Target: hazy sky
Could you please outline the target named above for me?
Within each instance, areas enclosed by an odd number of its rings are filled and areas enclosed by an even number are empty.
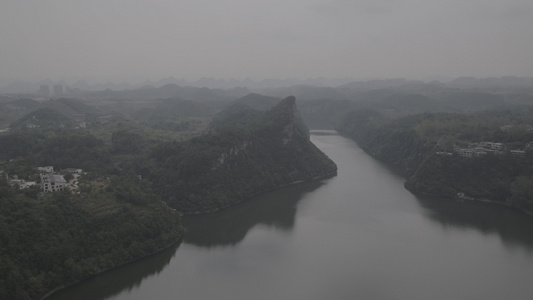
[[[338,77],[369,78],[389,78],[393,77],[422,78],[435,75],[455,76],[533,76],[533,1],[529,0],[228,0],[221,1],[193,0],[0,0],[0,78],[16,78],[34,80],[49,78],[53,80],[87,77],[103,80],[155,80],[171,76],[193,80],[204,77],[245,79]]]

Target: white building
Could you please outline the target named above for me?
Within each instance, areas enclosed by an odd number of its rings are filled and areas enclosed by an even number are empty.
[[[44,167],[38,167],[38,171],[41,173],[53,173],[54,171],[53,166],[46,166]]]
[[[78,174],[82,174],[82,169],[76,168],[68,168],[60,170],[60,172],[65,173]]]
[[[22,190],[38,184],[34,181],[28,181],[21,179],[20,180],[16,174],[12,179],[9,179],[8,177],[8,184],[13,188],[19,187],[17,188],[21,190]]]
[[[40,174],[41,182],[41,187],[44,192],[49,192],[62,191],[67,186],[67,182],[63,176],[64,175],[52,174]]]

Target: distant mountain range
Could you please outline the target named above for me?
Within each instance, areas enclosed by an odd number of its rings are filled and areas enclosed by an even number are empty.
[[[166,85],[176,85],[182,87],[194,87],[214,89],[222,89],[245,88],[251,91],[258,92],[271,91],[275,89],[287,90],[296,87],[341,88],[350,89],[371,89],[400,88],[405,87],[409,88],[426,86],[437,87],[483,89],[509,89],[524,88],[533,89],[533,77],[524,77],[506,76],[502,77],[476,78],[472,77],[461,77],[448,81],[433,81],[411,80],[399,78],[364,80],[355,80],[351,78],[343,78],[329,79],[325,78],[303,79],[275,79],[253,80],[249,78],[243,80],[229,79],[202,78],[195,81],[189,81],[172,77],[166,78],[156,81],[147,81],[137,84],[131,84],[127,82],[117,83],[110,82],[100,83],[92,83],[82,80],[69,82],[63,81],[53,81],[48,79],[39,81],[8,81],[0,82],[0,93],[13,94],[38,94],[41,85],[50,86],[52,98],[59,95],[54,95],[52,87],[56,85],[62,85],[66,94],[74,94],[83,92],[106,91],[123,91],[162,87]]]
[[[337,86],[355,81],[351,78],[329,79],[324,78],[306,79],[266,79],[257,81],[248,78],[243,80],[230,79],[230,80],[210,78],[204,78],[194,81],[188,81],[184,79],[177,79],[173,77],[169,77],[156,81],[147,80],[143,83],[133,84],[127,82],[117,83],[110,82],[100,83],[92,83],[82,80],[69,82],[63,81],[53,81],[48,79],[39,81],[6,81],[0,84],[0,93],[23,94],[37,94],[41,85],[47,85],[51,87],[54,85],[61,85],[65,88],[67,92],[73,93],[83,91],[100,91],[109,90],[116,91],[133,90],[141,88],[158,88],[170,84],[184,87],[188,86],[193,87],[206,87],[212,89],[232,89],[236,87],[245,87],[249,89],[260,89],[278,87],[286,87],[296,85]]]

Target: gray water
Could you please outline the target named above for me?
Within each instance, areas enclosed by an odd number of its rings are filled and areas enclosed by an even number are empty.
[[[156,255],[103,274],[54,295],[51,299],[303,299],[533,299],[533,219],[514,210],[477,203],[459,203],[451,199],[420,199],[403,188],[404,179],[389,168],[368,156],[352,141],[338,135],[333,131],[314,131],[311,137],[313,142],[338,164],[339,169],[337,177],[290,187],[260,196],[235,207],[210,215],[187,217],[184,221],[188,231],[183,243]]]

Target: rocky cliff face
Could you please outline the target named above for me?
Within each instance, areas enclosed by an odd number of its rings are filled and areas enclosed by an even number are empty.
[[[222,130],[213,129],[211,133],[185,143],[166,146],[168,155],[155,157],[155,161],[159,164],[152,176],[153,181],[158,183],[158,188],[169,205],[184,213],[201,213],[213,211],[238,203],[256,194],[297,182],[311,180],[336,174],[337,166],[330,159],[310,142],[308,129],[299,117],[294,97],[288,97],[267,112],[255,114],[253,118],[244,122],[236,122],[235,118],[240,114],[226,113],[232,119],[225,120],[221,117],[217,121]],[[225,122],[240,125],[225,126]],[[249,114],[241,114],[246,118]]]

